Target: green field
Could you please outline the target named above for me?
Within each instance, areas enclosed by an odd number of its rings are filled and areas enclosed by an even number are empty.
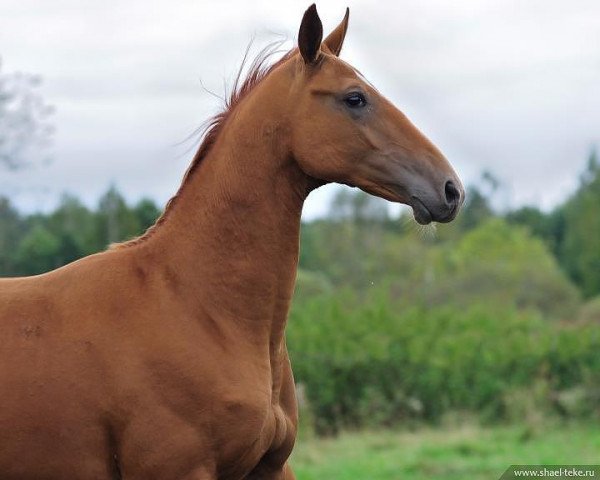
[[[600,425],[589,424],[548,427],[535,433],[530,429],[522,427],[485,427],[467,426],[449,429],[422,429],[414,432],[404,431],[400,432],[388,431],[356,433],[347,433],[333,439],[300,439],[296,447],[292,461],[298,480],[420,480],[434,479],[455,480],[484,480],[498,479],[510,464],[600,464]]]

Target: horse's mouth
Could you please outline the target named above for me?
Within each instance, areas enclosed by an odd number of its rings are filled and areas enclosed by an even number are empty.
[[[413,209],[414,218],[418,223],[422,225],[426,225],[432,222],[433,216],[429,209],[425,205],[420,199],[415,196],[411,196],[413,201],[411,205]]]

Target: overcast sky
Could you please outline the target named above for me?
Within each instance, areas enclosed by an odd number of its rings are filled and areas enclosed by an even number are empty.
[[[63,191],[73,193],[92,206],[112,182],[132,201],[148,195],[162,204],[174,193],[193,154],[193,143],[181,143],[210,115],[222,105],[200,85],[221,94],[224,82],[230,83],[252,36],[258,48],[284,35],[291,47],[308,2],[289,1],[113,0],[0,0],[0,53],[3,73],[19,71],[41,74],[45,80],[40,90],[47,102],[57,107],[53,120],[57,130],[51,151],[53,163],[15,173],[0,171],[0,191],[25,211],[52,208]],[[475,181],[484,168],[493,171],[505,184],[504,205],[537,204],[547,209],[573,191],[592,145],[600,143],[600,0],[397,0],[393,1],[329,0],[317,4],[327,34],[340,20],[347,5],[351,8],[350,25],[342,57],[352,64],[414,121],[444,152],[466,183]],[[331,188],[312,193],[304,210],[308,218],[326,211]]]

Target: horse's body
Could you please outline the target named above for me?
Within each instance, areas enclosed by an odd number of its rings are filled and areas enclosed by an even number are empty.
[[[220,310],[224,305],[212,305],[209,297],[202,303],[183,274],[181,264],[168,262],[160,251],[144,248],[119,249],[87,258],[49,274],[27,279],[3,280],[0,284],[0,317],[2,324],[2,366],[0,380],[3,392],[0,411],[0,479],[112,479],[121,477],[141,479],[216,478],[244,478],[265,456],[265,469],[271,456],[282,464],[292,448],[295,416],[291,375],[285,350],[269,351],[266,325],[261,329],[255,318],[231,311],[231,324],[223,310],[212,316],[210,309]],[[264,319],[275,316],[278,306],[274,298],[265,298]]]
[[[216,479],[293,479],[286,462],[294,443],[297,415],[293,380],[283,333],[293,291],[298,256],[300,219],[303,202],[311,189],[330,181],[347,183],[392,200],[412,204],[419,222],[452,220],[463,195],[458,179],[441,154],[406,119],[337,57],[346,31],[347,19],[321,44],[320,22],[313,6],[305,14],[299,36],[299,52],[292,52],[265,73],[252,75],[242,87],[229,110],[209,132],[179,191],[156,226],[139,239],[37,277],[0,280],[0,479],[107,479],[211,480]],[[354,97],[359,88],[369,100],[367,112]],[[352,91],[342,98],[337,91]],[[368,117],[377,114],[374,126]]]

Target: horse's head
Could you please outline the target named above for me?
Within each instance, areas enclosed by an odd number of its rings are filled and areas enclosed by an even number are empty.
[[[296,161],[305,173],[324,182],[336,182],[358,187],[365,191],[392,201],[404,203],[412,206],[416,220],[423,225],[432,221],[449,222],[456,216],[464,197],[464,191],[458,176],[441,152],[396,108],[365,80],[357,70],[338,58],[348,25],[348,10],[341,24],[323,41],[322,26],[314,4],[305,13],[300,27],[298,39],[298,53],[289,60],[294,63],[294,80],[290,100],[294,102],[294,116],[291,147]]]

